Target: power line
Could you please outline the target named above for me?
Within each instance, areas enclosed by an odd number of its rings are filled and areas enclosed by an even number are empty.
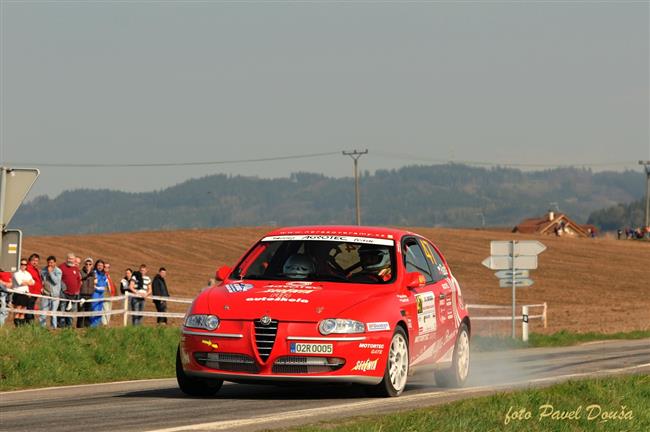
[[[232,164],[262,162],[297,159],[316,158],[341,154],[338,152],[325,152],[321,153],[317,153],[272,157],[215,161],[170,162],[156,163],[65,163],[33,162],[7,162],[6,165],[13,166],[57,167],[64,168],[123,168],[146,167],[168,167],[199,166],[222,165]]]

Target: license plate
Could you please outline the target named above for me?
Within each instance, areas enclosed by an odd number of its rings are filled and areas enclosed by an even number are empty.
[[[290,353],[315,354],[333,354],[333,344],[320,344],[298,343],[291,343],[290,348]]]

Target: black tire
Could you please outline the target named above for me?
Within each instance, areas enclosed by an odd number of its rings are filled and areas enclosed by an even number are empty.
[[[176,376],[179,387],[182,392],[190,396],[203,397],[207,397],[214,396],[220,389],[223,384],[223,380],[219,379],[203,379],[190,377],[184,373],[180,357],[180,346],[178,347],[176,358]]]
[[[400,395],[403,391],[406,385],[406,381],[405,380],[400,389],[394,386],[390,376],[391,356],[391,351],[396,340],[396,338],[401,338],[407,350],[399,355],[405,355],[406,359],[404,372],[406,380],[408,378],[410,357],[409,359],[408,337],[402,327],[397,326],[388,349],[386,366],[383,379],[379,384],[366,387],[366,391],[372,396],[387,397],[395,397]]]
[[[452,364],[449,368],[436,371],[435,374],[436,383],[441,386],[446,387],[462,387],[466,382],[469,375],[470,367],[469,336],[467,325],[463,322],[460,326],[454,348]],[[466,355],[466,360],[463,361],[458,357]],[[462,347],[466,341],[466,347]],[[466,365],[462,364],[466,361]]]

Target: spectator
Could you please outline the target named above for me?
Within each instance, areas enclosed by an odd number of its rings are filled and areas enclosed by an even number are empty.
[[[620,227],[617,231],[617,239],[620,240],[621,240],[622,233],[622,229]]]
[[[126,294],[124,293],[129,292],[135,295],[135,290],[130,290],[130,286],[132,283],[133,272],[131,268],[126,268],[124,276],[120,282],[120,290],[122,294]]]
[[[12,277],[12,283],[13,289],[21,293],[13,293],[13,304],[15,309],[20,310],[26,309],[28,305],[28,296],[24,295],[28,293],[31,286],[36,284],[29,271],[27,271],[28,263],[27,259],[21,259],[19,270],[15,272]],[[15,312],[14,317],[14,323],[17,327],[26,323],[25,314],[20,312]]]
[[[7,306],[9,302],[11,294],[6,290],[12,288],[12,276],[11,272],[5,272],[0,268],[0,328],[4,323],[8,315]]]
[[[146,297],[151,294],[151,280],[147,275],[148,270],[146,265],[142,264],[139,269],[139,271],[134,272],[131,280],[130,291],[135,294],[131,299],[131,310],[134,312],[143,311]],[[143,316],[134,314],[132,317],[132,325],[140,325],[142,322]]]
[[[60,304],[60,311],[73,312],[77,312],[78,303],[71,301],[72,300],[78,300],[80,291],[81,281],[79,270],[76,264],[76,256],[72,253],[67,253],[66,262],[60,265],[59,267],[62,272],[62,293],[61,298],[63,299]],[[73,318],[69,317],[59,317],[59,327],[72,327]]]
[[[56,258],[53,256],[47,256],[47,266],[43,268],[41,274],[43,285],[43,295],[56,298],[54,299],[46,298],[42,298],[40,308],[43,311],[47,311],[54,312],[58,310],[61,293],[61,287],[62,271],[56,266]],[[40,315],[40,320],[41,326],[46,327],[47,325],[47,315]],[[55,330],[57,327],[57,316],[51,316],[51,325]]]
[[[92,303],[86,301],[91,299],[95,290],[95,274],[93,266],[93,259],[89,257],[84,260],[84,265],[80,272],[81,279],[80,298],[82,300],[81,307],[81,311],[86,312],[92,312]],[[86,327],[89,325],[89,317],[85,316],[80,316],[77,320],[77,328]]]
[[[153,279],[152,291],[154,296],[165,297],[169,297],[168,289],[166,283],[166,270],[164,267],[160,267],[158,274]],[[163,300],[153,300],[154,304],[156,308],[157,312],[167,312],[167,302]],[[157,317],[157,324],[167,324],[167,317]]]
[[[108,288],[104,295],[107,297],[111,297],[115,295],[115,285],[110,274],[110,263],[106,262],[104,265],[104,271],[107,277],[108,284]],[[104,301],[103,304],[103,312],[111,312],[112,308],[112,301]],[[101,319],[102,321],[102,325],[109,325],[111,315],[102,315]]]
[[[39,267],[40,256],[35,253],[29,256],[27,269],[35,283],[29,287],[29,294],[42,295],[42,290],[43,288],[41,276],[41,270]],[[29,296],[28,299],[27,310],[35,310],[38,297]],[[34,319],[34,313],[28,313],[24,315],[26,323],[31,323]]]
[[[94,269],[94,291],[91,297],[92,300],[98,300],[90,303],[90,310],[97,312],[102,312],[104,301],[98,301],[104,298],[105,292],[109,290],[108,285],[108,279],[106,274],[104,261],[100,259],[95,262]],[[101,314],[96,316],[91,316],[89,320],[89,325],[92,327],[96,327],[102,324],[102,318]]]

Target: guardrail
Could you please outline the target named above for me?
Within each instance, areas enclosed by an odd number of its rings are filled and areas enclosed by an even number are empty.
[[[157,317],[178,318],[183,319],[186,313],[172,312],[164,312],[134,311],[129,309],[129,302],[131,298],[138,298],[165,301],[170,303],[191,304],[193,300],[188,298],[153,296],[142,297],[128,292],[122,295],[106,297],[94,299],[70,299],[39,294],[26,293],[18,290],[5,288],[3,291],[43,299],[57,300],[61,302],[67,302],[82,305],[87,303],[108,302],[111,304],[115,302],[122,302],[123,308],[97,311],[83,311],[79,312],[34,310],[28,309],[16,309],[8,306],[4,311],[22,314],[32,314],[35,316],[47,316],[72,318],[81,317],[89,317],[123,315],[123,325],[128,326],[128,316]]]
[[[522,313],[521,313],[520,318],[522,321],[522,339],[527,342],[528,339],[528,323],[530,319],[541,319],[543,323],[543,327],[547,329],[547,303],[545,302],[540,304],[530,304],[521,306]],[[468,304],[467,309],[492,310],[510,310],[513,305],[492,305],[472,304]],[[471,321],[512,321],[512,315],[504,316],[477,316],[471,315]],[[529,308],[542,308],[541,314],[529,315]]]

